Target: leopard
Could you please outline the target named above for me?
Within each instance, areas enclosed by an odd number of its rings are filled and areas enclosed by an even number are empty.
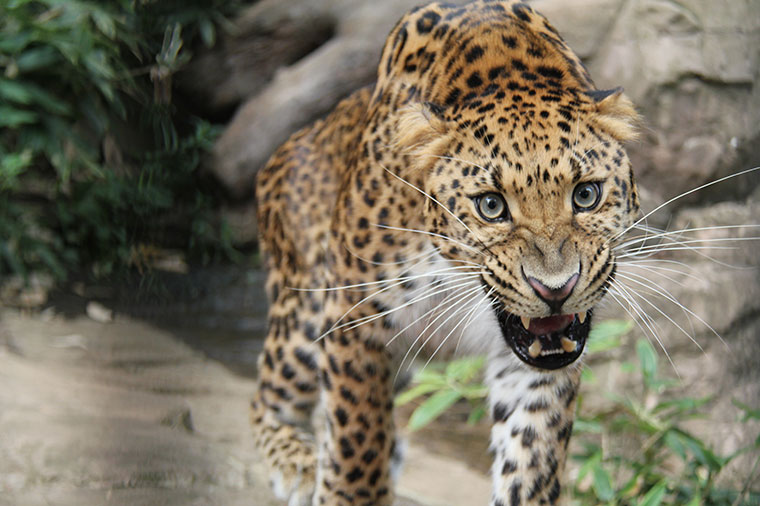
[[[409,377],[412,364],[473,354],[486,355],[485,379],[489,392],[492,506],[558,504],[585,351],[594,311],[616,277],[614,243],[630,226],[640,209],[633,171],[624,144],[636,138],[641,118],[621,88],[598,89],[580,58],[572,51],[549,21],[528,5],[514,0],[478,0],[464,4],[433,3],[413,9],[401,18],[384,41],[374,84],[352,93],[323,118],[297,132],[278,149],[256,177],[256,196],[261,248],[267,269],[268,331],[258,363],[258,385],[250,410],[255,444],[268,469],[272,490],[289,505],[391,505],[405,446],[394,425],[394,396]]]

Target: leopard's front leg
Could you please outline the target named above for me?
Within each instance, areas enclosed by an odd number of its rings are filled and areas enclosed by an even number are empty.
[[[327,422],[320,445],[315,504],[340,505],[390,505],[394,499],[389,468],[394,442],[392,383],[389,354],[383,345],[365,336],[372,331],[368,325],[351,330],[335,330],[325,338],[321,364],[323,405]]]
[[[492,470],[493,492],[491,506],[544,505],[557,504],[560,493],[560,485],[574,418],[576,396],[580,378],[581,367],[574,365],[558,371],[540,371],[526,366],[510,356],[500,356],[490,360],[488,374],[490,386],[490,402],[493,421],[491,444],[494,455]]]

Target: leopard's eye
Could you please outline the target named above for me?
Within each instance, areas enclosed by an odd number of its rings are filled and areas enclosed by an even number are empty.
[[[509,213],[507,205],[503,197],[497,193],[487,193],[476,197],[476,203],[479,214],[487,221],[501,221],[509,218]]]
[[[577,212],[582,212],[589,211],[597,207],[600,202],[602,193],[601,188],[601,184],[597,182],[587,182],[578,184],[574,189],[572,198],[574,210]]]

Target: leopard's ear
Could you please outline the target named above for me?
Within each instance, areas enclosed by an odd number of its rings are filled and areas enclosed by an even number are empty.
[[[604,130],[621,142],[635,140],[639,135],[638,130],[641,119],[630,99],[623,92],[623,88],[620,87],[608,90],[594,90],[585,92],[595,103],[597,113],[594,118],[595,122]]]
[[[426,146],[443,137],[448,129],[443,114],[443,109],[436,104],[429,102],[412,104],[401,111],[395,138],[395,144],[400,148],[407,151],[418,151]]]

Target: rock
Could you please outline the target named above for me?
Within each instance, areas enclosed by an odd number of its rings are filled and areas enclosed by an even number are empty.
[[[288,17],[287,12],[307,12],[309,16],[332,20],[334,37],[293,64],[278,60],[276,54],[269,55],[281,66],[273,75],[271,80],[240,107],[216,144],[211,169],[232,195],[238,198],[249,196],[253,193],[255,175],[277,146],[283,142],[297,129],[328,112],[338,101],[357,89],[373,81],[379,56],[386,37],[393,25],[404,12],[419,4],[419,0],[396,0],[381,2],[370,0],[342,0],[326,1],[299,0],[285,3],[275,0],[262,0],[255,5],[250,16],[267,18],[274,27]],[[306,23],[301,27],[306,31],[314,29]]]
[[[640,108],[646,122],[641,141],[628,147],[640,182],[662,200],[727,173],[760,163],[760,86],[754,86],[760,76],[760,10],[752,0],[737,0],[725,5],[705,0],[630,0],[580,0],[572,3],[561,0],[534,0],[530,5],[545,14],[586,62],[600,89],[622,85]],[[245,11],[238,23],[241,33],[224,41],[213,57],[202,56],[192,82],[219,95],[235,95],[234,101],[246,98],[216,145],[213,170],[235,198],[251,197],[255,173],[272,153],[293,131],[329,111],[339,99],[374,79],[375,65],[386,34],[398,17],[418,1],[406,0],[387,2],[333,0],[282,2],[264,0]],[[748,185],[734,184],[729,191],[734,198],[746,196]],[[228,72],[208,72],[209,65],[227,65]],[[211,75],[226,76],[211,85],[202,79]],[[299,35],[294,42],[284,35],[297,29]],[[702,193],[684,201],[692,203],[709,194]],[[209,102],[231,103],[227,98],[214,98]]]
[[[88,317],[97,322],[102,323],[109,323],[113,321],[113,311],[110,309],[95,301],[90,301],[86,306],[86,313]]]

